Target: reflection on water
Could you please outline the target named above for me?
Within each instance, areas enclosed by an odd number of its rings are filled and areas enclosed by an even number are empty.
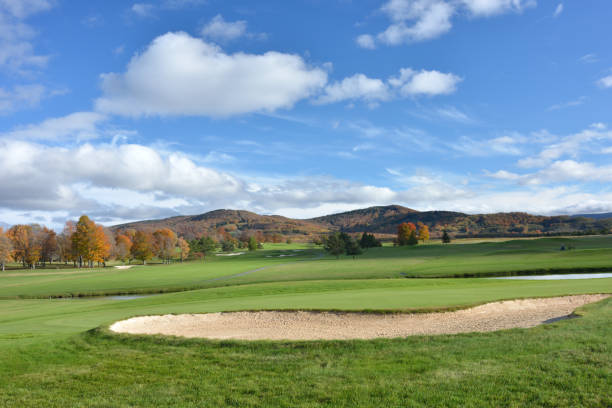
[[[584,279],[608,278],[612,278],[612,273],[592,273],[588,274],[568,274],[546,275],[519,276],[490,278],[493,279],[518,280],[561,280]]]

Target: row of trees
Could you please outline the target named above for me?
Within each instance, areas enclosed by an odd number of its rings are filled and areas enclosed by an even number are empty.
[[[128,262],[136,258],[144,263],[156,256],[166,264],[175,259],[186,260],[190,250],[188,243],[166,227],[152,232],[137,230],[128,230],[115,233],[94,222],[84,214],[77,222],[68,221],[60,235],[48,228],[36,224],[28,225],[15,225],[5,232],[0,228],[0,265],[3,271],[6,263],[14,261],[32,269],[39,265],[43,266],[47,263],[55,261],[67,263],[72,261],[75,267],[92,267],[96,264],[101,265],[112,258]]]

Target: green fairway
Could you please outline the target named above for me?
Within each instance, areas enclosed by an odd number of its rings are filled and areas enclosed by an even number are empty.
[[[256,342],[189,340],[111,334],[106,328],[112,322],[141,314],[196,313],[242,310],[357,310],[378,312],[452,310],[495,300],[591,293],[612,293],[612,278],[577,280],[539,281],[469,278],[405,279],[410,270],[422,276],[511,272],[519,270],[604,268],[612,265],[609,237],[571,239],[576,250],[560,252],[559,245],[569,239],[524,240],[503,242],[420,246],[416,248],[381,248],[368,251],[361,259],[322,257],[321,250],[282,246],[232,257],[209,257],[210,262],[144,266],[127,269],[8,271],[0,279],[0,407],[195,406],[485,406],[609,406],[612,402],[609,386],[612,380],[612,299],[581,308],[584,317],[529,329],[447,336],[420,336],[404,339],[360,341]],[[178,291],[130,300],[115,300],[106,298],[42,299],[51,295]],[[18,296],[42,297],[38,299],[9,299]]]
[[[393,247],[373,248],[355,260],[349,257],[334,258],[324,255],[321,249],[309,248],[295,244],[277,244],[266,250],[231,257],[209,256],[206,263],[193,261],[184,264],[139,266],[126,270],[107,268],[80,270],[33,270],[8,271],[0,275],[0,298],[98,295],[126,293],[159,293],[231,285],[281,281],[396,278],[411,277],[448,277],[510,275],[518,273],[563,273],[612,270],[612,236],[577,238],[555,238],[535,240],[518,240],[464,244],[459,243],[448,245],[433,244],[414,247]],[[569,251],[559,251],[561,245],[573,245],[576,249]],[[242,276],[234,276],[252,271]]]

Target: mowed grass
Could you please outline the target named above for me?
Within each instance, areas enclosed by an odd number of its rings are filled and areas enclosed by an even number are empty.
[[[135,264],[129,269],[119,269],[112,267],[76,270],[72,269],[58,269],[6,271],[0,274],[0,298],[25,297],[63,297],[131,293],[156,293],[180,291],[204,287],[208,284],[213,286],[218,285],[223,278],[268,266],[310,259],[321,251],[312,249],[288,249],[284,248],[247,252],[238,256],[208,256],[205,262],[195,261],[165,265],[159,264],[142,266]],[[297,246],[292,244],[289,248]]]
[[[450,245],[428,244],[415,247],[388,247],[370,249],[356,259],[344,256],[339,259],[324,255],[321,248],[309,248],[301,244],[268,244],[267,249],[233,257],[209,256],[207,262],[190,262],[170,265],[138,266],[128,270],[109,268],[86,270],[9,271],[0,275],[0,298],[99,295],[129,293],[160,293],[221,286],[268,282],[312,280],[367,279],[422,277],[501,276],[516,274],[561,273],[607,271],[612,270],[612,236],[576,238],[552,238],[495,242],[463,243],[459,240]],[[575,247],[570,251],[559,251],[562,245]],[[258,271],[241,276],[235,275],[254,270]]]
[[[342,305],[360,308],[366,303],[379,308],[399,306],[388,299],[396,297],[405,308],[475,302],[490,297],[513,297],[522,295],[611,290],[612,280],[580,281],[581,287],[573,287],[562,281],[539,283],[463,279],[459,280],[405,280],[402,295],[384,281],[375,289],[351,287],[340,289],[329,282],[303,282],[301,288],[285,288],[281,285],[253,285],[237,288],[217,288],[128,301],[78,300],[1,300],[2,312],[0,319],[0,407],[31,407],[234,406],[325,407],[434,406],[575,406],[608,407],[612,402],[609,384],[612,379],[612,300],[608,299],[580,310],[583,317],[525,330],[519,329],[490,333],[417,337],[366,341],[256,342],[189,340],[174,338],[116,335],[103,328],[84,331],[99,324],[134,314],[228,310],[253,306],[280,308],[337,307]]]
[[[445,406],[470,407],[577,406],[612,407],[612,298],[579,309],[580,317],[534,328],[445,336],[423,336],[365,341],[256,342],[191,340],[158,336],[116,335],[106,329],[111,322],[138,315],[274,309],[359,310],[379,312],[449,310],[496,300],[589,293],[612,293],[612,279],[537,281],[472,278],[406,279],[401,274],[420,267],[423,277],[427,267],[451,275],[477,270],[480,275],[500,271],[606,268],[612,265],[610,237],[528,240],[474,244],[426,245],[411,249],[390,247],[368,251],[360,260],[322,258],[320,250],[293,252],[296,248],[283,246],[234,257],[212,257],[211,262],[148,266],[121,271],[113,269],[86,271],[13,271],[0,277],[0,339],[0,407],[199,407],[203,406],[268,407],[346,407]],[[91,299],[12,299],[8,297],[85,293],[157,292],[180,291],[131,300]],[[559,252],[560,243],[576,246],[575,251]],[[231,276],[254,270],[250,275]],[[291,258],[278,255],[300,254]]]

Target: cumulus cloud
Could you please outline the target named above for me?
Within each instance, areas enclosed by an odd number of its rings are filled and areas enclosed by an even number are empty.
[[[448,94],[455,92],[458,84],[462,79],[457,75],[450,73],[443,73],[435,70],[427,71],[428,70],[415,71],[409,68],[400,69],[400,75],[389,80],[390,85],[399,89],[401,94],[405,96],[412,95],[426,95],[430,96]]]
[[[381,80],[369,78],[363,74],[356,74],[339,82],[333,83],[325,87],[325,94],[318,98],[317,103],[329,103],[341,101],[349,99],[361,99],[370,102],[389,100],[391,96],[387,84]]]
[[[367,49],[374,49],[376,48],[375,41],[374,37],[368,34],[362,34],[364,35],[359,35],[356,39],[356,43],[361,47]]]
[[[604,88],[612,88],[612,75],[610,75],[605,77],[604,77],[597,81],[598,85]]]
[[[40,123],[15,128],[11,131],[1,134],[0,137],[11,139],[22,139],[46,141],[81,141],[95,138],[101,135],[97,125],[106,120],[106,116],[95,112],[76,112],[63,117],[47,119]]]
[[[489,16],[503,13],[511,11],[520,12],[529,7],[533,7],[537,4],[535,0],[462,0],[462,1],[470,12],[475,16]]]
[[[309,67],[299,55],[270,52],[260,55],[243,53],[227,54],[218,47],[184,33],[166,33],[155,39],[143,53],[133,57],[124,74],[111,73],[102,75],[103,96],[96,101],[96,106],[100,111],[130,116],[151,115],[198,115],[220,117],[259,111],[272,111],[282,108],[290,108],[297,102],[318,92],[327,82],[327,74],[323,69]]]
[[[241,21],[229,22],[225,21],[222,15],[218,14],[208,23],[202,28],[201,33],[203,37],[209,38],[220,41],[227,41],[236,39],[246,34],[247,29],[247,25],[246,21]]]
[[[425,40],[437,37],[450,30],[452,26],[451,19],[454,12],[454,7],[445,1],[435,0],[391,0],[382,7],[382,11],[386,13],[393,22],[388,28],[376,37],[381,42],[390,45],[397,45],[411,41],[418,41]]]
[[[386,29],[375,36],[368,34],[363,34],[357,37],[357,43],[364,48],[375,48],[377,42],[388,45],[396,45],[427,40],[441,36],[452,29],[452,20],[456,15],[467,14],[473,17],[487,17],[508,12],[521,12],[526,8],[537,5],[535,0],[387,0],[380,9],[389,19],[391,23]]]

